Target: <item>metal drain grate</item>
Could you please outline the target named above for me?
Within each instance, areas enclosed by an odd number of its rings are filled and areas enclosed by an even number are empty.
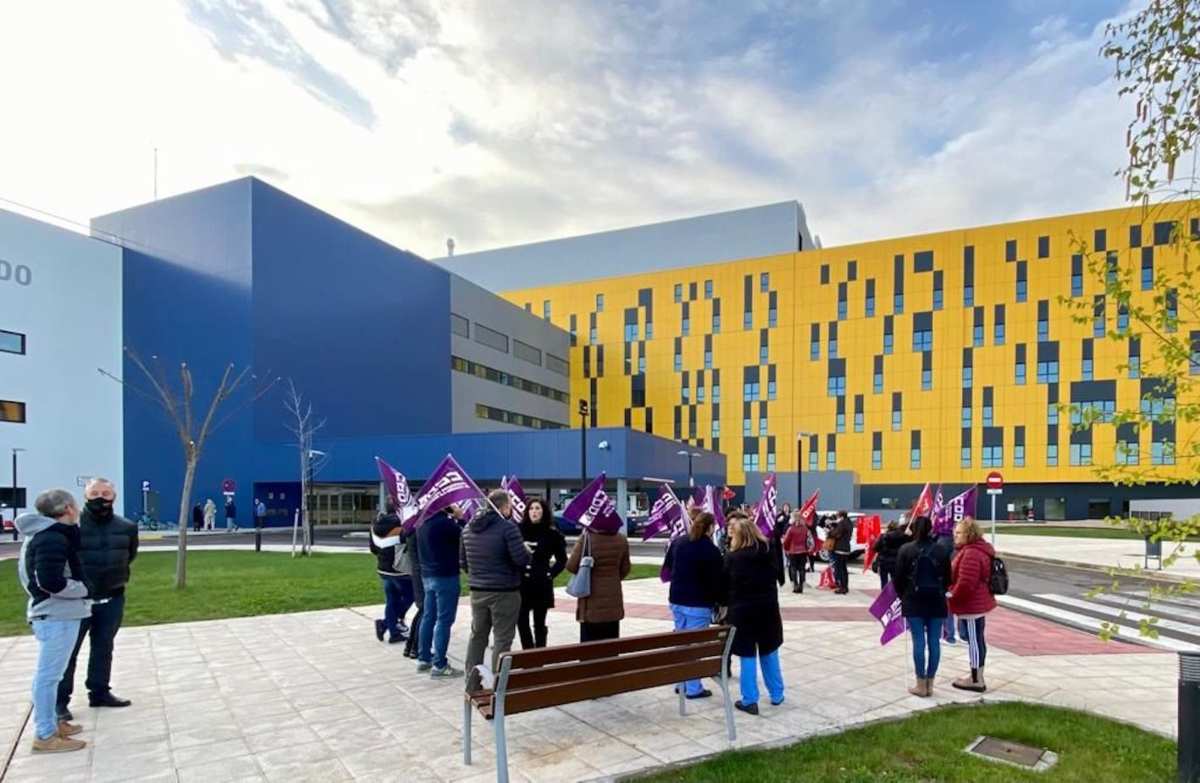
[[[1051,751],[991,737],[982,736],[975,739],[966,749],[966,753],[991,761],[997,761],[1032,771],[1045,771],[1054,765],[1058,759],[1057,755]]]

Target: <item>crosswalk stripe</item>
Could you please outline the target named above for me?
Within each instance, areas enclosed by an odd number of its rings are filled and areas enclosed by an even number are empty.
[[[1098,601],[1128,609],[1154,612],[1192,619],[1200,622],[1200,606],[1185,608],[1185,605],[1156,598],[1151,600],[1148,607],[1146,598],[1136,598],[1119,594],[1096,594],[1092,599]],[[1199,636],[1200,628],[1196,628]]]
[[[1092,631],[1100,631],[1104,622],[1090,616],[1011,595],[997,596],[1001,605],[1056,621],[1062,622]],[[1174,651],[1200,651],[1200,646],[1161,635],[1156,639],[1141,636],[1138,629],[1118,622],[1115,631],[1117,636],[1152,647]]]
[[[1155,603],[1177,606],[1183,608],[1200,610],[1200,593],[1186,594],[1174,593],[1166,595],[1158,595],[1150,599]],[[1135,597],[1144,601],[1152,595],[1150,590],[1121,590],[1120,594]]]
[[[1160,631],[1169,630],[1193,636],[1200,636],[1200,627],[1191,624],[1174,621],[1142,612],[1126,609],[1124,613],[1124,619],[1132,623],[1139,623],[1145,620],[1156,620],[1155,625]],[[1061,605],[1100,613],[1115,620],[1120,618],[1121,611],[1110,606],[1082,599],[1055,594],[1037,594],[1035,598],[1054,602]]]

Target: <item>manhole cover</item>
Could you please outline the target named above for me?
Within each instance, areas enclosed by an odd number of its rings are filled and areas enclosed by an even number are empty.
[[[966,748],[967,753],[992,761],[998,761],[1034,771],[1044,771],[1056,763],[1057,755],[1051,751],[996,738],[984,736],[979,737]]]

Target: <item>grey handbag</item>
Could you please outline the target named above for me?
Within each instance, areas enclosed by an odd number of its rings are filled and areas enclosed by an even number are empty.
[[[589,597],[591,592],[591,573],[594,563],[594,558],[590,556],[590,533],[584,531],[583,536],[583,550],[577,573],[572,576],[567,585],[566,590],[567,594],[578,599]]]

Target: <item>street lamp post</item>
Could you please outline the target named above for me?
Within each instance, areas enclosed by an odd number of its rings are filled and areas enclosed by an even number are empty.
[[[693,458],[704,456],[701,453],[689,451],[685,449],[676,451],[677,455],[686,456],[688,460],[688,482],[689,488],[694,488],[695,485],[693,471]]]
[[[12,450],[12,490],[11,503],[13,511],[13,529],[12,533],[13,541],[18,541],[18,533],[15,522],[21,507],[18,503],[18,453],[26,451],[26,449],[15,446]]]
[[[588,480],[587,469],[587,450],[586,441],[587,421],[589,413],[589,402],[584,399],[580,399],[578,403],[578,411],[581,421],[581,492],[587,485]]]
[[[802,458],[802,446],[804,438],[812,437],[814,433],[803,431],[797,432],[796,449],[797,464],[796,466],[797,488],[797,501],[796,508],[800,509],[804,503],[804,499],[802,489],[802,473],[803,469]]]

